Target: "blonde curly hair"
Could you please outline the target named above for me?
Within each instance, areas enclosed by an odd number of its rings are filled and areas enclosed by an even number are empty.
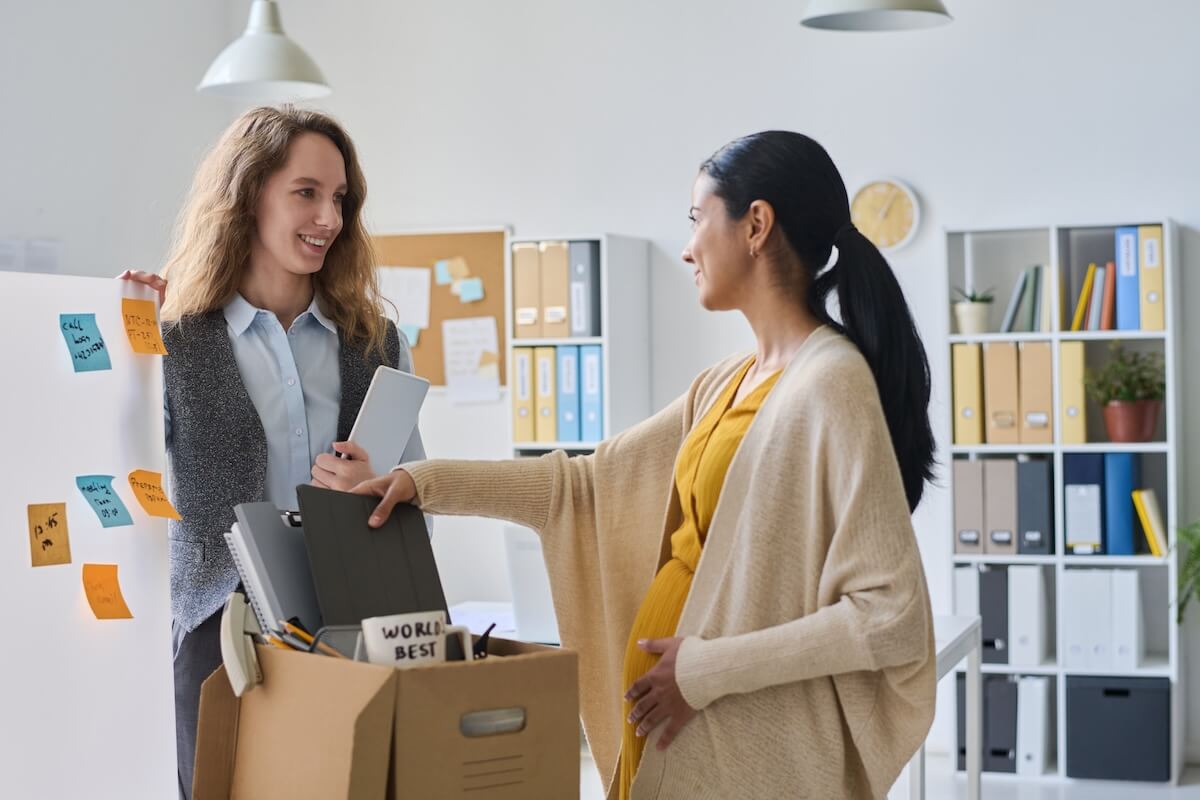
[[[333,118],[315,111],[286,106],[253,108],[237,119],[202,160],[176,225],[170,253],[162,273],[168,284],[161,317],[168,325],[224,307],[237,291],[249,261],[258,200],[265,181],[285,164],[291,142],[304,133],[322,134],[333,142],[344,158],[347,186],[342,206],[343,228],[327,252],[322,269],[312,277],[323,312],[336,323],[343,336],[364,349],[383,353],[387,332],[376,274],[376,256],[361,216],[367,188],[352,140]]]

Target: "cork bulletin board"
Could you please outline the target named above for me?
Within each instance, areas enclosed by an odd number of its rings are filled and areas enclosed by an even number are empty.
[[[373,241],[379,266],[425,267],[432,270],[438,260],[460,258],[465,260],[471,277],[482,279],[484,295],[481,301],[465,303],[452,293],[451,286],[430,282],[429,328],[421,330],[418,343],[413,349],[415,374],[427,379],[435,386],[445,386],[442,326],[443,320],[478,317],[494,317],[497,327],[500,385],[506,385],[506,345],[505,264],[508,234],[503,228],[477,231],[395,234],[374,236]]]

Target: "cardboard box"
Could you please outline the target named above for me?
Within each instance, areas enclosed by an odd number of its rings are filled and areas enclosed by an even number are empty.
[[[464,797],[504,800],[578,797],[580,763],[578,729],[578,660],[572,651],[491,638],[487,660],[447,663],[404,670],[260,646],[256,649],[265,681],[240,698],[234,696],[222,666],[202,686],[193,800],[304,798],[360,800],[417,800]]]

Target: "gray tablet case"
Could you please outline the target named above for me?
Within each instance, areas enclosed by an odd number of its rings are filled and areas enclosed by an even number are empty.
[[[237,523],[227,536],[235,563],[261,624],[277,631],[279,619],[291,620],[295,616],[308,631],[317,631],[322,622],[310,571],[308,555],[302,529],[286,523],[273,502],[243,503],[234,508]]]
[[[300,484],[297,490],[312,577],[324,625],[359,625],[364,618],[420,611],[443,610],[450,617],[423,515],[416,507],[405,504],[398,505],[383,526],[372,530],[367,524],[380,498],[342,492]]]

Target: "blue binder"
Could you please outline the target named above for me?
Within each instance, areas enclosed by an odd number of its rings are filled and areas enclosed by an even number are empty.
[[[1140,330],[1140,309],[1138,235],[1138,227],[1121,227],[1116,229],[1115,244],[1115,262],[1117,270],[1115,299],[1116,307],[1115,322],[1117,330]]]
[[[581,434],[584,442],[600,442],[604,437],[603,423],[603,384],[604,380],[601,349],[600,345],[585,345],[580,347],[580,380]]]
[[[1112,555],[1135,555],[1135,511],[1131,495],[1140,482],[1140,460],[1137,453],[1106,453],[1104,457],[1104,488],[1106,553]]]
[[[579,371],[579,346],[557,346],[557,367],[558,387],[556,403],[557,407],[557,440],[563,442],[575,442],[580,440],[581,428],[580,420]]]

